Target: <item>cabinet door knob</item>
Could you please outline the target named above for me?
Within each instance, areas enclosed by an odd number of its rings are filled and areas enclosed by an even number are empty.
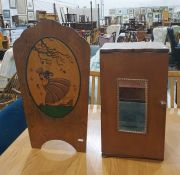
[[[163,108],[166,108],[166,104],[167,105],[166,101],[161,100],[160,103]]]

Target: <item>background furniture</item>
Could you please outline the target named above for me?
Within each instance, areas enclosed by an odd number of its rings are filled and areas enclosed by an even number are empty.
[[[0,109],[1,109],[8,105],[14,101],[19,97],[20,93],[19,88],[20,90],[19,83],[19,82],[17,74],[15,73],[13,76],[8,82],[6,86],[2,92],[0,94]]]
[[[11,48],[9,49],[5,52],[5,54],[1,63],[0,70],[0,91],[3,91],[7,84],[9,79],[13,77],[12,76],[16,73],[16,69],[13,53],[13,49]]]
[[[115,24],[117,25],[112,25],[108,26],[106,30],[107,34],[111,34],[115,33],[115,38],[114,42],[117,42],[117,39],[120,32],[121,25],[119,24]]]
[[[97,104],[95,105],[99,105],[101,104],[100,93],[100,72],[91,71],[90,74],[90,83],[89,81],[90,87],[90,94],[89,92],[90,96],[90,100],[89,104],[91,104],[91,106]]]
[[[168,71],[169,88],[168,94],[169,94],[168,98],[170,103],[169,106],[171,108],[176,108],[174,107],[180,108],[180,71]]]
[[[136,34],[137,40],[138,42],[145,41],[146,41],[147,32],[145,31],[137,31]]]
[[[160,42],[164,44],[165,44],[167,36],[167,27],[157,27],[153,29],[153,36],[154,40],[152,41],[156,42]]]
[[[2,48],[1,50],[0,48],[0,60],[3,60],[4,55],[7,50],[7,49]]]
[[[171,55],[170,64],[176,64],[179,68],[180,64],[180,44],[178,44],[175,37],[173,28],[169,27],[170,28],[167,28],[168,39],[169,39],[171,47]]]
[[[180,26],[176,25],[172,26],[172,28],[174,32],[175,39],[177,43],[179,42],[178,38],[178,34],[180,31]]]

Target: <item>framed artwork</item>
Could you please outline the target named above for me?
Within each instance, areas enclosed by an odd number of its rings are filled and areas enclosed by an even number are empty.
[[[173,19],[178,19],[178,14],[173,14]]]
[[[33,11],[28,11],[28,20],[35,20],[35,16]]]
[[[146,12],[146,8],[141,8],[141,14],[145,14]]]
[[[33,0],[27,0],[27,10],[32,10],[33,12],[34,9]]]
[[[173,8],[170,8],[168,9],[170,13],[173,12]]]
[[[26,12],[26,7],[27,9],[26,4],[26,0],[17,0],[17,10],[18,14],[24,14],[25,16]]]
[[[128,9],[124,8],[126,9],[123,9],[123,15],[127,15],[128,13]]]
[[[148,15],[148,18],[153,18],[153,13],[148,13],[147,17]]]
[[[16,0],[9,0],[9,5],[11,9],[15,9],[16,7]]]
[[[18,17],[19,21],[19,25],[22,26],[26,25],[28,22],[27,16],[25,15],[21,15],[19,16]]]
[[[131,14],[133,14],[134,13],[134,9],[128,9],[128,13]]]
[[[158,8],[153,8],[153,12],[159,12],[161,10]]]
[[[129,19],[130,19],[134,18],[134,14],[129,14]]]
[[[10,18],[10,10],[3,10],[3,17],[6,18]]]
[[[116,13],[116,9],[114,7],[113,9],[109,9],[109,14],[111,15],[115,15]]]
[[[135,15],[139,15],[140,13],[140,8],[136,8],[135,7],[134,12]]]
[[[118,9],[117,12],[118,15],[122,15],[123,14],[122,9]]]
[[[151,13],[152,11],[152,9],[151,8],[147,8],[147,13]]]
[[[172,16],[172,13],[169,13],[169,17],[171,20]]]

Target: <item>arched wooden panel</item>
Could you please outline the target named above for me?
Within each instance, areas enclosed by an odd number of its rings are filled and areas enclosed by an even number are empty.
[[[71,28],[62,26],[56,22],[49,20],[43,20],[34,27],[27,29],[15,43],[14,46],[14,55],[23,98],[25,112],[27,120],[32,147],[39,149],[44,142],[55,139],[63,140],[73,145],[77,151],[85,151],[86,145],[87,122],[88,106],[88,91],[90,52],[88,43],[82,38]]]

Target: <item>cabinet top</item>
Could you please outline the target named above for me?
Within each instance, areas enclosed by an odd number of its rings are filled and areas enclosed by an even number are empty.
[[[125,43],[105,43],[101,49],[101,53],[108,52],[114,52],[118,51],[123,52],[127,52],[131,51],[136,52],[167,52],[170,50],[165,45],[159,42],[131,42],[127,43],[123,42]]]

